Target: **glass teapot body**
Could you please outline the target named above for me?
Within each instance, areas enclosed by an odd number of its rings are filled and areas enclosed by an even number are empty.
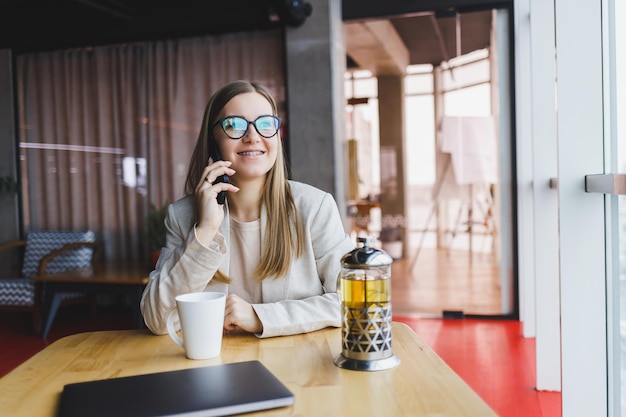
[[[392,355],[391,348],[391,301],[390,266],[382,266],[370,269],[359,269],[347,267],[342,268],[339,295],[341,301],[342,323],[342,351],[345,357],[359,360],[382,359]]]
[[[340,275],[338,293],[341,304],[342,324],[342,352],[335,362],[340,367],[362,370],[371,370],[386,369],[399,363],[392,351],[392,315],[391,292],[391,268],[392,258],[384,252],[369,246],[370,239],[359,239],[365,246],[356,249],[342,258],[342,266]]]

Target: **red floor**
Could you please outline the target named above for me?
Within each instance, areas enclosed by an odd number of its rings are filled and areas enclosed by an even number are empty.
[[[394,320],[406,323],[456,372],[471,386],[500,417],[561,417],[561,393],[539,392],[534,389],[535,370],[535,350],[534,339],[521,338],[521,323],[514,321],[500,320],[452,319],[415,319],[395,317]],[[47,340],[42,340],[33,333],[28,314],[0,312],[0,377],[54,341],[67,335],[85,331],[133,328],[129,312],[125,309],[100,310],[94,315],[87,306],[69,306],[61,309],[52,327]]]
[[[451,319],[446,320],[426,319],[415,319],[395,317],[394,320],[403,322],[410,326],[455,372],[461,376],[500,417],[561,417],[561,394],[553,392],[539,392],[535,390],[535,340],[522,337],[521,325],[518,321],[502,320]]]

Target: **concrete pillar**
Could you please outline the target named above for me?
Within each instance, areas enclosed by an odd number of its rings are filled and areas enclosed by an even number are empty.
[[[287,145],[292,179],[308,183],[333,194],[347,227],[346,191],[347,187],[347,160],[346,151],[344,78],[346,59],[341,12],[341,2],[334,0],[308,0],[314,10],[301,27],[286,27],[285,40],[286,47],[287,129]]]
[[[381,201],[382,227],[380,239],[383,243],[383,247],[392,257],[406,256],[408,239],[405,202],[406,188],[405,149],[404,145],[405,135],[404,77],[395,75],[378,75],[378,82],[380,154],[381,178]],[[401,247],[401,254],[395,255]]]
[[[0,52],[0,177],[18,181],[18,167],[17,127],[16,127],[14,106],[15,102],[13,78],[13,60],[11,51],[3,48]],[[20,193],[10,192],[0,189],[0,244],[20,239],[21,223],[19,212],[19,199]],[[12,250],[0,252],[0,263],[3,267],[2,276],[15,275],[19,272],[19,259]]]

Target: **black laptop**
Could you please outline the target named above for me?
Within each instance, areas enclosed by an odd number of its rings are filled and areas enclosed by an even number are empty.
[[[225,416],[287,406],[294,404],[294,396],[259,360],[125,377],[69,384],[65,385],[59,402],[58,417],[145,417],[168,416],[191,416],[198,417]]]

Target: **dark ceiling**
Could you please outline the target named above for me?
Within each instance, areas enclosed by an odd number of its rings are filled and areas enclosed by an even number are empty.
[[[230,0],[226,1],[196,0],[0,0],[0,48],[11,48],[16,54],[31,52],[118,43],[195,36],[231,32],[278,28],[287,25],[294,26],[301,22],[290,21],[285,4],[296,4],[296,13],[300,13],[302,4],[306,4],[306,0]],[[451,3],[475,4],[465,9],[444,7],[450,1],[406,0],[399,1],[343,0],[342,7],[344,22],[357,22],[383,18],[392,25],[410,53],[410,64],[429,63],[437,64],[456,55],[457,45],[457,27],[461,28],[461,48],[463,53],[488,46],[491,22],[490,10],[475,12],[477,3],[483,10],[491,3],[503,3],[492,0],[457,0]],[[460,11],[460,26],[456,25],[455,11]],[[384,16],[385,10],[381,4],[393,11],[393,15]],[[436,6],[441,8],[434,13],[423,9]],[[305,17],[302,24],[308,24]]]
[[[273,10],[270,6],[273,0],[238,0],[218,1],[196,0],[0,0],[0,47],[14,49],[17,53],[83,46],[192,36],[248,30],[259,30],[278,27],[282,24],[272,19]]]

